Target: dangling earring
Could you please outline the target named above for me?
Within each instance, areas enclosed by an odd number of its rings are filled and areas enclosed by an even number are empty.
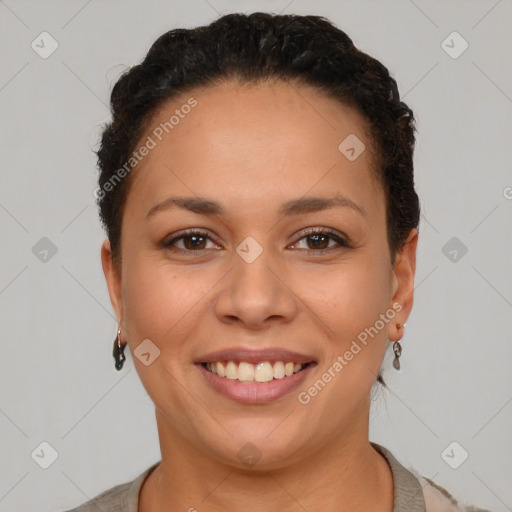
[[[116,339],[114,341],[113,356],[115,360],[115,367],[118,371],[122,369],[125,359],[126,361],[126,357],[124,354],[124,348],[121,344],[120,336],[121,332],[118,327]]]
[[[399,359],[401,355],[402,351],[402,349],[401,345],[398,340],[393,343],[393,351],[395,356],[393,362],[393,366],[396,370],[400,370],[400,363]],[[400,330],[403,326],[403,324],[397,323],[396,327]]]

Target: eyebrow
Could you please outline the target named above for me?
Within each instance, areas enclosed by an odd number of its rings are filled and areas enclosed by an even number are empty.
[[[278,212],[280,216],[288,216],[304,214],[319,211],[336,207],[347,207],[352,209],[364,216],[367,217],[367,213],[365,209],[351,200],[339,194],[331,198],[310,197],[293,200],[286,202],[280,207]],[[170,209],[177,206],[178,207],[199,214],[209,216],[220,216],[225,215],[226,211],[222,205],[214,200],[209,198],[195,197],[170,197],[165,200],[153,206],[147,213],[146,218],[149,218],[158,212]]]

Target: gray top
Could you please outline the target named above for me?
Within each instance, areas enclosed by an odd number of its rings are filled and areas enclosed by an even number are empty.
[[[437,510],[450,511],[480,511],[481,509],[463,507],[446,491],[432,482],[421,477],[417,477],[398,462],[394,456],[385,448],[375,443],[371,443],[374,448],[385,457],[392,471],[394,490],[394,499],[393,512],[433,512]],[[67,512],[138,512],[139,493],[145,478],[161,463],[159,461],[148,468],[132,481],[118,485],[100,494],[91,500]],[[425,505],[425,497],[431,505],[431,509]]]

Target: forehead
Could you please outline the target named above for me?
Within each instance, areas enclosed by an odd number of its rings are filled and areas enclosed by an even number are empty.
[[[148,209],[167,195],[177,195],[218,197],[227,207],[239,208],[242,203],[246,212],[256,212],[291,198],[301,197],[308,194],[330,196],[337,192],[352,195],[353,200],[363,202],[382,193],[372,171],[373,159],[364,118],[354,109],[324,95],[311,87],[280,82],[251,85],[229,82],[205,88],[198,88],[164,103],[152,117],[140,142],[151,140],[151,148],[135,170],[128,201],[136,195],[138,206]],[[367,147],[354,161],[349,159],[338,148],[348,138],[350,142],[354,136]]]

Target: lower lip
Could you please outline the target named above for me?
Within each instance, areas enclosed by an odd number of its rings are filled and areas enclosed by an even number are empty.
[[[306,379],[310,372],[317,364],[311,362],[305,369],[290,376],[286,376],[281,379],[274,379],[269,382],[260,383],[256,382],[242,382],[225,377],[221,377],[209,371],[201,364],[196,365],[204,376],[211,387],[221,394],[237,402],[248,404],[257,404],[270,402],[278,399],[290,393],[297,388]]]

